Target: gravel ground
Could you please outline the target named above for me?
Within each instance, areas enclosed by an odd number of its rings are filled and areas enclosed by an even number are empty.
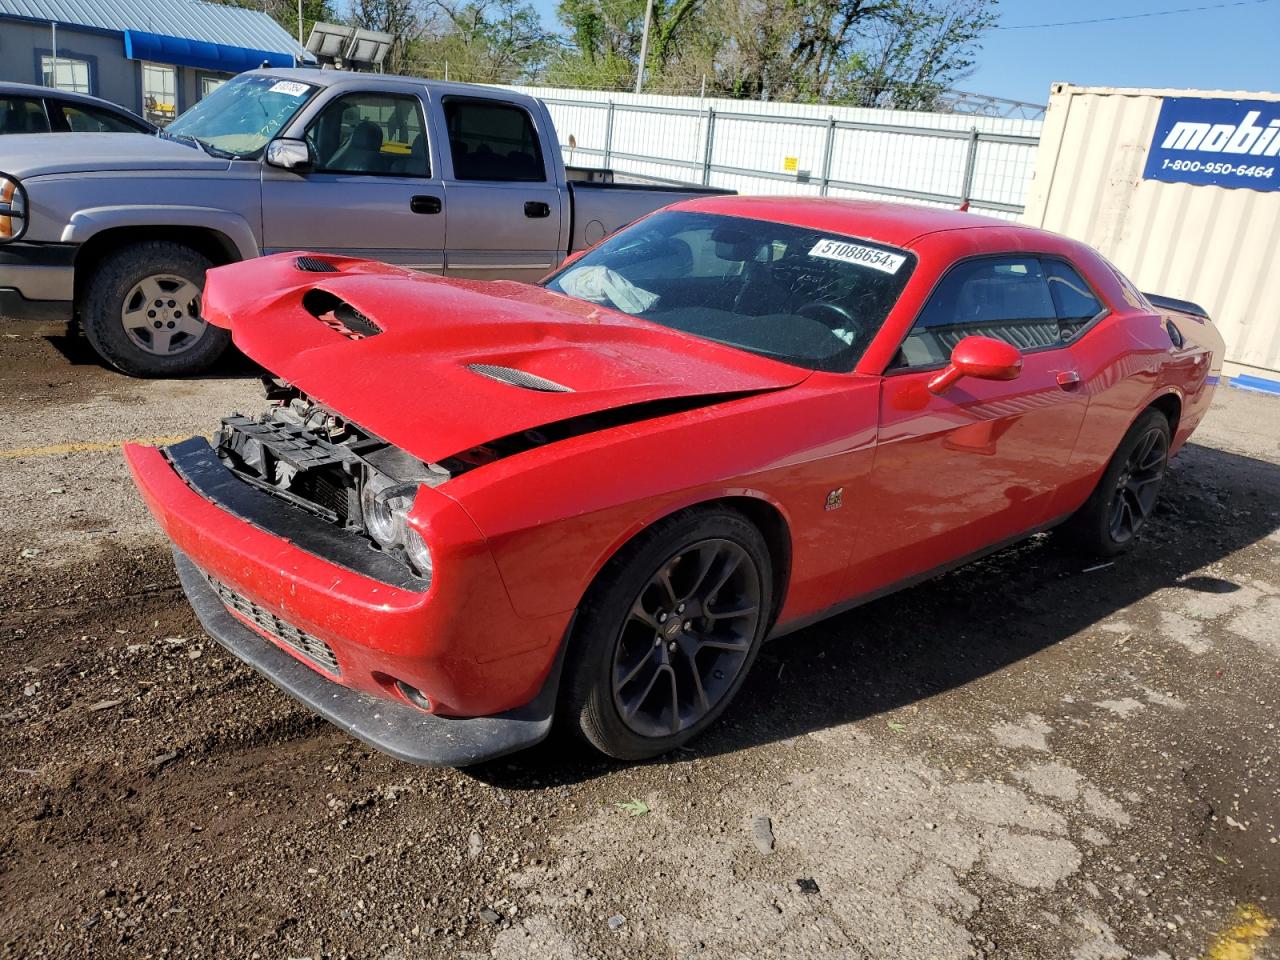
[[[1085,570],[1045,537],[770,645],[719,730],[672,757],[635,766],[606,762],[558,738],[531,752],[468,771],[413,768],[375,753],[309,714],[205,638],[180,594],[164,543],[131,490],[116,446],[121,439],[208,432],[222,413],[261,405],[252,370],[230,364],[209,379],[140,383],[101,369],[78,341],[0,338],[0,672],[0,957],[752,958],[829,956],[843,958],[1280,958],[1280,783],[1276,730],[1280,680],[1280,400],[1224,388],[1194,442],[1174,461],[1161,512],[1139,548],[1111,566]]]

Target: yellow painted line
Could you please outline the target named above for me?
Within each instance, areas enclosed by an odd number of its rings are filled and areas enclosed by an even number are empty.
[[[1234,924],[1214,937],[1204,955],[1204,960],[1253,960],[1257,949],[1276,926],[1276,922],[1255,905],[1242,905],[1237,910]]]
[[[136,443],[154,445],[165,445],[174,443],[189,438],[191,433],[169,436],[134,438],[124,440],[71,442],[38,447],[0,449],[0,459],[25,459],[76,453],[97,452],[117,450],[125,443]]]

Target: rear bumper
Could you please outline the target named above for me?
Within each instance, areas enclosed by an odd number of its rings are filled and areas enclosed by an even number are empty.
[[[551,728],[559,675],[559,658],[536,698],[525,706],[496,716],[463,719],[434,716],[412,706],[344,687],[290,656],[232,616],[200,570],[180,550],[174,549],[174,559],[181,585],[206,632],[225,648],[268,678],[273,684],[337,726],[380,751],[410,763],[460,767],[495,758],[535,745],[547,736]]]
[[[524,620],[515,614],[484,539],[456,502],[430,488],[420,492],[410,517],[434,551],[435,575],[430,583],[393,583],[367,541],[357,554],[339,531],[316,532],[316,517],[234,479],[201,438],[164,449],[127,445],[124,454],[145,502],[191,569],[182,581],[203,622],[218,639],[296,697],[374,746],[418,763],[471,762],[529,745],[544,736],[551,713],[540,698],[553,697],[558,679],[557,660],[571,615]],[[413,704],[400,684],[406,684],[430,699],[430,714]],[[443,743],[409,743],[428,734],[445,736]],[[380,726],[387,716],[399,718],[386,730]]]

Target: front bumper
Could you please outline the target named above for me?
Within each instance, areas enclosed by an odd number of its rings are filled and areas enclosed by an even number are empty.
[[[74,261],[78,246],[73,244],[31,243],[0,244],[0,317],[51,322],[63,322],[72,320],[74,291]]]
[[[471,718],[448,718],[431,715],[413,706],[353,690],[327,678],[281,650],[231,615],[202,572],[178,549],[174,550],[175,565],[183,588],[205,631],[233,654],[266,676],[272,683],[342,729],[380,751],[410,763],[459,767],[495,758],[532,746],[546,737],[551,728],[559,675],[559,659],[535,700],[522,707],[494,716]]]
[[[303,510],[244,484],[224,467],[201,437],[164,449],[128,444],[124,454],[142,496],[176,549],[197,572],[194,584],[184,575],[184,586],[210,632],[281,686],[341,726],[387,752],[423,763],[473,762],[526,746],[544,737],[551,715],[542,698],[553,698],[558,680],[557,662],[570,614],[531,620],[516,616],[483,537],[455,501],[429,488],[418,496],[413,513],[436,558],[435,574],[428,588],[422,581],[394,582],[385,565],[393,562],[361,540],[359,550],[338,530]],[[401,684],[417,689],[431,701],[430,715],[412,703]],[[409,746],[408,729],[421,736],[447,734],[442,742]],[[413,721],[397,720],[392,731],[381,730],[382,717],[406,717],[411,710]]]

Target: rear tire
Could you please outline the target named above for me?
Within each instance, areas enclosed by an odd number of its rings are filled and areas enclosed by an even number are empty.
[[[104,258],[94,270],[85,287],[81,308],[82,327],[95,352],[118,370],[135,377],[164,377],[188,375],[208,369],[222,354],[231,340],[228,331],[207,324],[199,315],[200,297],[211,261],[191,248],[169,241],[150,241],[128,245]]]
[[[1111,557],[1130,549],[1153,511],[1166,473],[1171,436],[1170,422],[1160,410],[1150,408],[1139,417],[1125,435],[1088,500],[1061,528],[1061,533],[1072,547],[1090,556]]]
[[[739,690],[757,654],[769,624],[772,600],[771,560],[763,535],[743,514],[724,506],[688,509],[659,522],[632,541],[601,572],[581,605],[569,649],[561,714],[583,738],[605,754],[621,760],[641,760],[671,751],[697,736],[715,722]]]

